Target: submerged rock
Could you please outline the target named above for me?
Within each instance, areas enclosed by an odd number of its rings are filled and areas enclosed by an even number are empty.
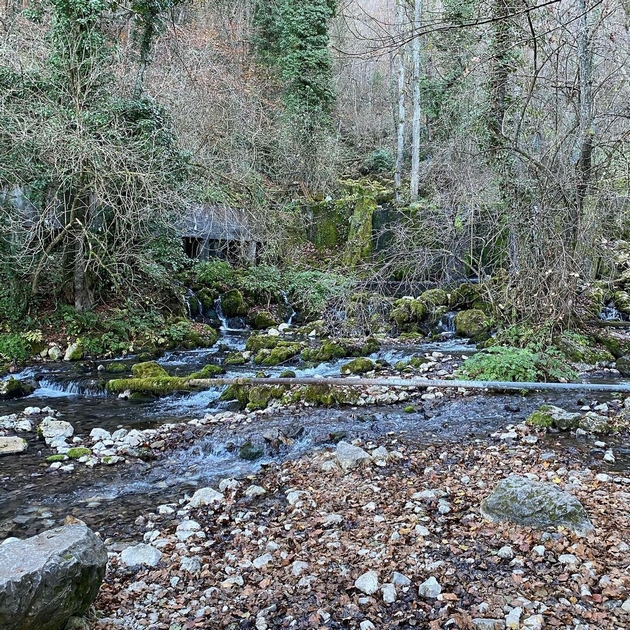
[[[0,627],[4,630],[60,630],[72,616],[79,616],[85,613],[96,596],[104,576],[108,555],[103,544],[90,529],[83,525],[73,524],[50,530],[31,538],[0,546]]]
[[[484,517],[492,521],[508,520],[520,525],[540,529],[552,526],[564,526],[582,536],[594,529],[581,503],[572,495],[563,491],[554,484],[534,481],[524,477],[512,475],[498,483],[491,495],[481,502],[481,512]]]

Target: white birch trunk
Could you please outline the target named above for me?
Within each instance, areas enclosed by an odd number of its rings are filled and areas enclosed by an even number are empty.
[[[396,56],[397,80],[397,100],[398,104],[396,121],[397,125],[397,146],[395,176],[395,189],[396,201],[401,201],[402,176],[404,157],[404,147],[406,115],[405,106],[405,56],[404,54],[405,46],[401,43]],[[405,27],[405,13],[404,0],[397,0],[397,13],[398,31],[402,43]]]
[[[420,166],[420,117],[421,113],[420,108],[420,75],[421,53],[421,45],[419,33],[421,24],[422,8],[422,0],[414,0],[413,36],[412,51],[412,65],[413,69],[412,80],[413,87],[412,96],[412,154],[411,177],[410,196],[412,202],[416,201],[418,197]]]

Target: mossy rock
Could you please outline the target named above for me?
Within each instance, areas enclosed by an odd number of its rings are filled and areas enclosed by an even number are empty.
[[[219,293],[208,288],[205,287],[197,291],[196,295],[202,307],[203,313],[214,309],[214,302],[219,297]]]
[[[21,380],[11,377],[7,380],[0,382],[0,400],[5,400],[24,397],[29,395],[34,391],[34,387],[31,384]]]
[[[250,318],[252,328],[260,330],[278,326],[281,323],[279,318],[270,311],[268,310],[262,310],[254,313]]]
[[[241,409],[245,408],[249,399],[249,386],[245,385],[231,384],[221,394],[219,398],[220,401],[237,401]]]
[[[245,316],[248,309],[242,294],[238,289],[233,289],[221,295],[221,306],[224,316],[229,318],[241,316]]]
[[[285,342],[281,342],[276,347],[271,350],[262,349],[254,358],[254,362],[269,367],[278,365],[299,355],[302,350],[302,344],[293,344]]]
[[[165,396],[179,392],[188,392],[194,389],[189,382],[189,377],[171,377],[167,375],[166,377],[131,378],[127,379],[113,379],[108,382],[106,386],[107,391],[114,394],[126,392],[136,393],[155,396]]]
[[[117,374],[125,372],[129,370],[128,365],[121,362],[111,362],[104,366],[106,373]]]
[[[273,386],[262,385],[262,386],[249,387],[247,409],[251,411],[265,409],[272,399],[280,399],[286,391],[286,386],[279,385]]]
[[[340,370],[342,374],[346,375],[351,374],[363,374],[375,370],[377,366],[372,360],[364,357],[360,357],[355,359],[354,359],[348,363],[341,366]]]
[[[429,313],[429,310],[424,302],[418,299],[406,297],[395,301],[394,307],[390,313],[390,318],[396,325],[399,332],[419,332],[419,326],[426,318]]]
[[[319,348],[314,349],[308,348],[302,351],[302,359],[306,361],[317,362],[329,361],[336,358],[343,358],[347,356],[345,348],[337,343],[330,340],[325,340]]]
[[[572,430],[578,427],[581,417],[580,413],[569,412],[559,407],[551,405],[542,405],[527,418],[526,422],[528,425],[540,428],[548,428],[553,427],[565,431]]]
[[[212,327],[208,325],[196,325],[186,333],[181,344],[187,349],[204,348],[212,347],[218,341],[218,332]]]
[[[91,453],[90,449],[83,447],[73,447],[68,450],[66,454],[69,459],[78,459],[85,456],[89,456]]]
[[[626,377],[630,377],[630,355],[625,355],[618,358],[615,364],[616,369],[619,371],[622,376]]]
[[[338,405],[355,405],[360,395],[353,388],[334,387],[324,384],[322,385],[315,385],[301,386],[289,392],[285,398],[285,402],[295,403],[302,402],[309,405],[330,407]]]
[[[50,456],[46,457],[46,462],[50,463],[61,462],[66,460],[67,459],[66,455],[62,454],[55,454]]]
[[[461,311],[455,315],[454,322],[456,334],[461,337],[470,338],[475,338],[484,334],[488,334],[492,328],[493,322],[482,310],[476,309]]]
[[[421,294],[418,299],[426,304],[429,308],[434,309],[437,307],[447,307],[449,303],[449,297],[446,291],[438,288],[430,289]]]
[[[262,334],[251,334],[247,340],[246,345],[246,350],[257,354],[261,349],[266,349],[270,350],[276,347],[281,341],[279,337]]]
[[[191,374],[188,378],[195,379],[205,379],[212,378],[216,376],[225,374],[225,370],[220,366],[212,364],[208,364],[198,371]]]
[[[226,366],[233,366],[244,365],[247,361],[240,352],[229,353],[222,363]]]
[[[284,371],[280,373],[279,378],[296,378],[296,373],[292,370],[284,370]]]
[[[239,448],[239,458],[249,461],[254,461],[264,456],[264,449],[261,445],[256,445],[249,440]]]
[[[474,303],[480,300],[480,286],[476,284],[464,283],[457,287],[457,288],[450,292],[449,297],[448,305],[450,309],[468,309],[472,307]]]
[[[616,291],[614,294],[614,303],[618,311],[626,315],[630,315],[630,295],[625,291]]]
[[[612,432],[612,427],[609,421],[608,417],[601,415],[591,411],[586,413],[579,421],[579,428],[583,429],[583,430],[593,434],[608,434]]]
[[[155,362],[153,360],[148,362],[138,363],[133,365],[131,369],[133,377],[137,379],[152,378],[164,378],[169,376],[165,369]]]
[[[613,362],[615,358],[611,352],[605,348],[599,347],[595,340],[579,334],[570,331],[566,331],[554,338],[554,345],[566,356],[572,361],[593,364],[600,362]]]

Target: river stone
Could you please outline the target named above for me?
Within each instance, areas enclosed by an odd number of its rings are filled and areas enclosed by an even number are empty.
[[[29,395],[34,390],[33,386],[18,379],[11,377],[8,379],[0,382],[0,400],[6,400],[16,398],[20,398]]]
[[[162,553],[154,547],[148,544],[140,543],[140,544],[128,547],[121,552],[121,561],[127,566],[145,565],[153,567],[157,565],[162,557]]]
[[[76,342],[69,345],[64,355],[64,361],[74,361],[81,360],[83,356],[83,348],[79,342]]]
[[[591,411],[586,413],[584,417],[580,420],[579,425],[580,428],[590,433],[603,434],[607,434],[611,432],[611,427],[607,416],[604,416]]]
[[[440,595],[442,591],[442,587],[438,582],[435,577],[431,576],[418,587],[418,592],[419,596],[432,599],[436,599]]]
[[[492,494],[481,502],[481,512],[484,517],[492,521],[509,520],[519,525],[542,529],[552,526],[564,526],[581,536],[594,529],[581,503],[572,495],[563,491],[554,484],[534,481],[524,477],[512,475],[498,483]]]
[[[622,376],[626,377],[630,376],[630,355],[625,355],[617,359],[615,366]]]
[[[377,592],[379,586],[377,573],[374,571],[368,571],[357,578],[354,585],[360,591],[367,595],[371,595]]]
[[[47,353],[49,358],[54,361],[56,361],[60,359],[62,355],[62,350],[57,346],[53,346],[49,348]]]
[[[46,417],[39,426],[38,433],[45,439],[47,443],[59,438],[65,439],[72,436],[74,432],[74,428],[70,423],[50,417]]]
[[[22,438],[18,437],[0,437],[0,455],[4,455],[17,454],[21,453],[27,450],[28,446],[27,441]]]
[[[108,557],[106,549],[100,539],[85,525],[73,524],[47,531],[28,539],[0,547],[0,629],[5,630],[61,630],[71,617],[83,615],[95,599],[104,576]]]
[[[202,506],[209,505],[213,503],[219,503],[224,499],[224,495],[209,487],[199,489],[195,492],[188,505],[192,508],[196,508]]]
[[[344,471],[349,471],[364,463],[371,461],[372,457],[360,447],[352,445],[344,441],[340,441],[337,445],[336,454],[337,459]]]

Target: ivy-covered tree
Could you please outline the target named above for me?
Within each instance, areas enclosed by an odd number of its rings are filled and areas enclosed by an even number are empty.
[[[105,29],[110,7],[106,0],[50,0],[43,21],[50,24],[47,61],[29,72],[11,66],[9,61],[0,62],[0,187],[3,191],[2,219],[12,236],[7,256],[22,285],[29,285],[32,297],[61,297],[72,302],[79,312],[91,308],[97,299],[143,293],[147,287],[160,287],[168,281],[159,257],[166,255],[160,243],[177,241],[163,238],[174,229],[173,213],[180,205],[179,189],[187,174],[187,156],[178,148],[174,132],[164,111],[149,97],[123,98],[115,79],[112,66],[115,43],[107,37]]]

